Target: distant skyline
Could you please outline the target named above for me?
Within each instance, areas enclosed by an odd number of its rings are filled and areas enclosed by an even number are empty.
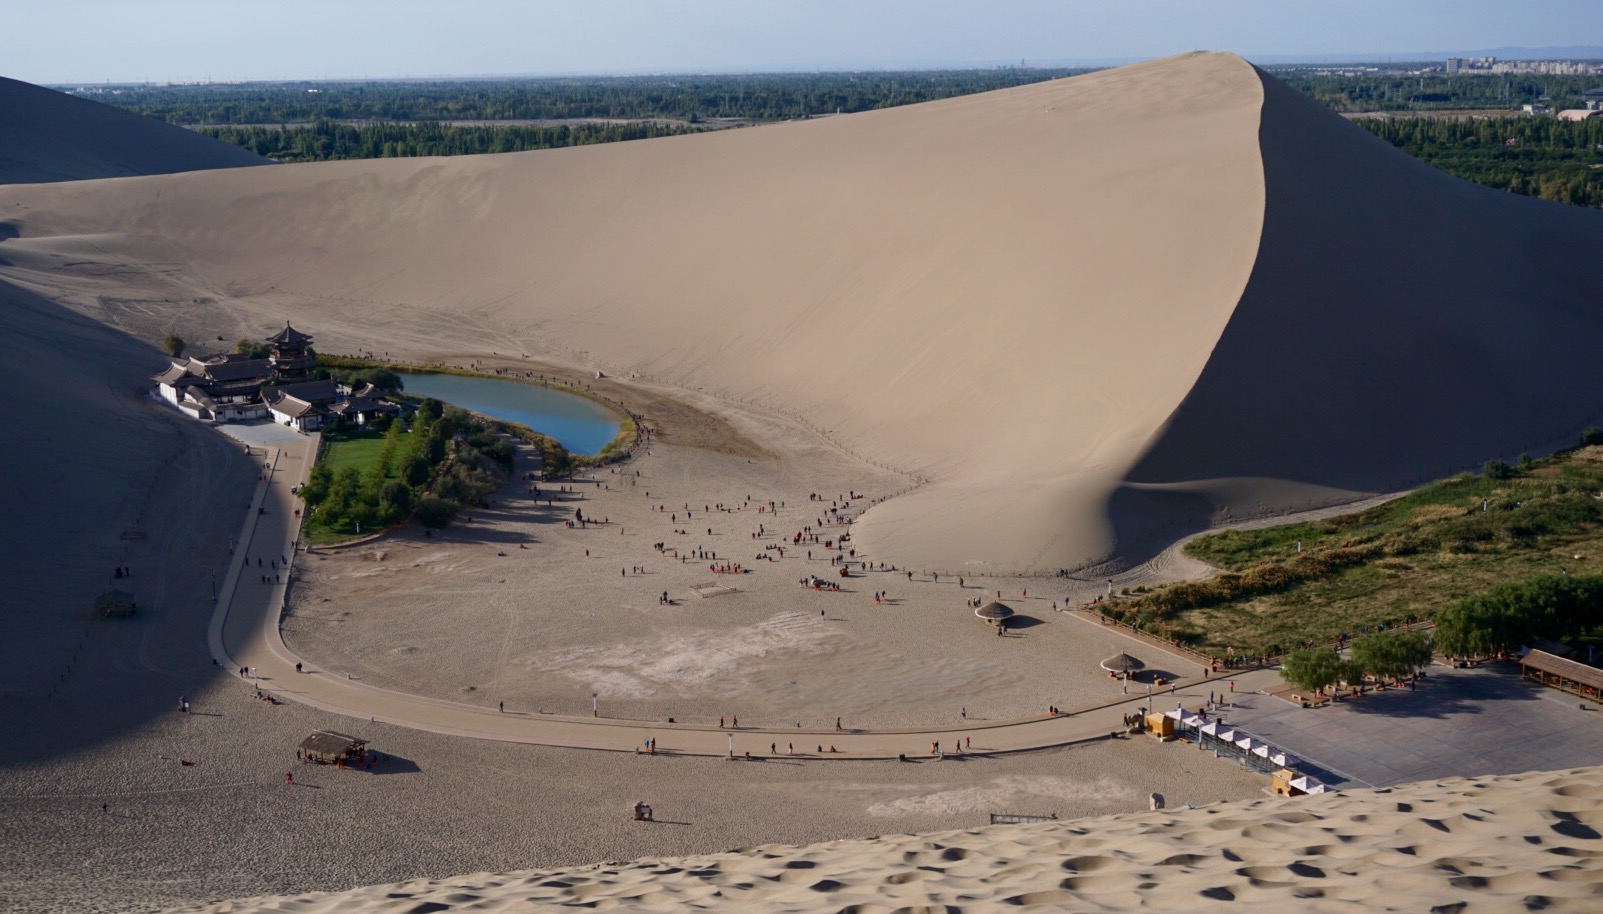
[[[1262,61],[1409,58],[1496,49],[1603,45],[1603,8],[1594,0],[1341,0],[988,0],[793,0],[455,0],[282,0],[269,4],[222,0],[0,0],[7,40],[0,75],[38,83],[153,82],[857,69],[991,66],[1022,61],[1037,66],[1116,63],[1201,49],[1229,51]]]

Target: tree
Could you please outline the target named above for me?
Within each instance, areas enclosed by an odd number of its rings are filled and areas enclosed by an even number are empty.
[[[429,426],[424,448],[423,455],[430,465],[436,465],[443,461],[447,452],[447,438],[441,421],[437,420]]]
[[[1603,445],[1603,430],[1596,427],[1590,427],[1582,432],[1579,443],[1583,446],[1588,446]]]
[[[418,487],[424,485],[428,480],[431,474],[431,468],[429,464],[423,457],[416,455],[406,457],[401,466],[400,476],[409,486]]]
[[[167,333],[162,342],[162,347],[165,352],[175,358],[180,357],[185,350],[187,345],[183,339],[172,332]]]
[[[1603,577],[1561,574],[1502,584],[1486,592],[1452,603],[1437,616],[1437,647],[1448,656],[1483,656],[1514,648],[1538,638],[1572,638],[1603,624]]]
[[[399,374],[387,368],[376,368],[368,374],[367,380],[376,387],[387,392],[394,393],[402,391],[404,387],[403,381]]]
[[[440,528],[447,526],[460,508],[459,504],[450,500],[431,495],[427,495],[417,501],[417,515],[419,520],[425,527]]]
[[[1327,650],[1304,650],[1292,653],[1284,658],[1281,673],[1282,677],[1299,688],[1311,691],[1322,690],[1348,675],[1347,665],[1338,654]]]
[[[381,502],[386,519],[392,522],[402,520],[409,514],[412,504],[412,491],[404,482],[392,481],[383,486],[381,493]]]
[[[315,507],[325,500],[328,496],[333,479],[333,475],[327,464],[319,463],[312,468],[305,484],[301,488],[301,496],[309,507]]]
[[[331,512],[331,521],[349,515],[354,504],[359,500],[362,487],[362,473],[354,467],[345,467],[334,477],[329,489],[325,510]]]
[[[1484,466],[1484,475],[1488,478],[1494,480],[1504,480],[1512,478],[1515,474],[1515,469],[1502,460],[1488,460]]]
[[[390,476],[398,450],[402,445],[402,440],[403,431],[399,423],[394,423],[386,430],[377,459],[377,479],[382,480]]]
[[[253,359],[267,358],[271,354],[271,350],[267,343],[253,341],[247,338],[239,338],[235,344],[235,353]]]
[[[429,424],[443,415],[443,403],[436,398],[424,398],[418,407],[416,413],[418,421],[424,424]]]
[[[1419,631],[1402,631],[1394,633],[1380,633],[1367,635],[1354,640],[1351,649],[1351,662],[1364,673],[1371,673],[1380,678],[1397,679],[1410,675],[1431,662],[1432,644],[1428,635]]]

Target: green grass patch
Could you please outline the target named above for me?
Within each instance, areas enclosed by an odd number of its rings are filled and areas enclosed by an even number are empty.
[[[1176,584],[1112,604],[1109,613],[1210,650],[1276,654],[1309,640],[1327,644],[1339,634],[1435,616],[1447,604],[1504,583],[1542,575],[1603,573],[1603,447],[1585,447],[1515,468],[1497,467],[1496,472],[1457,475],[1380,506],[1325,520],[1250,531],[1226,531],[1193,540],[1186,552],[1222,569],[1213,579]]]
[[[354,468],[366,476],[378,466],[385,435],[375,431],[357,430],[324,433],[325,446],[321,461],[336,473],[348,467]],[[396,469],[393,465],[386,475],[386,479],[396,478]]]

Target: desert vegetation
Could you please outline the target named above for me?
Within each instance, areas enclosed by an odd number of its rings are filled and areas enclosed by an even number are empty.
[[[438,400],[424,399],[410,419],[376,420],[372,428],[331,430],[325,437],[325,450],[301,492],[307,506],[306,535],[311,542],[328,542],[379,530],[405,521],[415,515],[424,526],[445,527],[463,507],[479,506],[507,480],[514,462],[515,447],[489,423],[462,410],[444,407]]]
[[[1107,614],[1165,636],[1212,650],[1280,654],[1308,642],[1331,644],[1344,633],[1356,634],[1428,618],[1442,624],[1440,650],[1464,654],[1516,645],[1521,638],[1572,636],[1591,630],[1589,618],[1554,607],[1579,605],[1576,588],[1603,569],[1603,448],[1596,443],[1603,434],[1589,429],[1580,448],[1541,460],[1493,461],[1480,474],[1461,474],[1370,509],[1326,520],[1258,530],[1225,531],[1196,539],[1186,552],[1220,568],[1215,577],[1122,595],[1106,607]],[[1555,619],[1581,619],[1582,625],[1558,624]],[[1514,616],[1531,623],[1512,624]]]

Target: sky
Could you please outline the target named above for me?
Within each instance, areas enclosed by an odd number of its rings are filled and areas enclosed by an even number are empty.
[[[1124,62],[1201,49],[1234,51],[1252,59],[1408,56],[1507,47],[1603,45],[1603,5],[1594,0],[965,0],[365,0],[0,0],[0,75],[40,83],[368,78],[488,75],[707,72],[987,66],[1024,60],[1033,65]]]

